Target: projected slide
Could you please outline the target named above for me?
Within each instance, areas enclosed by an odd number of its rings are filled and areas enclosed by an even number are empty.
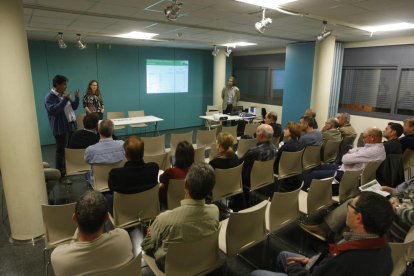
[[[183,93],[188,92],[188,72],[189,60],[164,60],[146,59],[147,89],[147,94],[166,93]]]

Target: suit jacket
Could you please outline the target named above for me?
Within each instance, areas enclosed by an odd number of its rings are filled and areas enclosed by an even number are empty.
[[[126,194],[130,194],[142,192],[150,189],[158,184],[158,177],[159,165],[153,162],[145,163],[143,161],[137,162],[131,161],[127,161],[123,168],[115,168],[110,171],[108,181],[108,185],[111,192],[115,191]]]

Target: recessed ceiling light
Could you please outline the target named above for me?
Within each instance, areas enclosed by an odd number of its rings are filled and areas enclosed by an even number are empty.
[[[250,4],[266,8],[274,9],[278,9],[280,5],[282,5],[288,3],[298,1],[296,0],[236,0],[236,1]]]
[[[412,29],[414,28],[414,24],[403,22],[399,23],[389,24],[384,25],[370,26],[363,27],[360,29],[373,33],[378,32],[397,31],[403,30]]]
[[[227,43],[222,45],[222,46],[236,48],[237,46],[242,47],[248,46],[257,45],[257,43],[241,42],[234,42],[232,43]]]
[[[125,38],[136,39],[149,39],[154,38],[152,37],[159,35],[155,33],[151,33],[143,32],[134,31],[127,33],[114,36],[117,37]]]

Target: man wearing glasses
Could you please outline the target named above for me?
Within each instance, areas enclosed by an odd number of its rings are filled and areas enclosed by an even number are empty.
[[[349,231],[344,232],[342,240],[336,244],[329,244],[329,252],[323,252],[315,256],[310,258],[290,252],[283,251],[279,255],[277,261],[277,270],[284,272],[254,271],[250,276],[291,275],[333,275],[337,276],[348,275],[366,275],[387,276],[391,274],[393,268],[390,249],[385,234],[391,225],[393,217],[393,211],[391,206],[386,198],[373,192],[363,192],[347,204],[342,204],[347,208],[346,221]]]
[[[342,158],[342,166],[338,166],[337,164],[324,164],[316,168],[305,178],[303,187],[302,189],[306,191],[310,186],[312,179],[322,179],[334,176],[338,182],[342,179],[344,171],[352,171],[363,170],[369,162],[381,162],[385,160],[386,154],[382,140],[382,131],[377,128],[367,128],[363,134],[365,144],[364,147],[353,148],[346,154]]]

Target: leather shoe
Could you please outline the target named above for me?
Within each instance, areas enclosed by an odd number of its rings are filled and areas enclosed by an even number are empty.
[[[323,241],[326,241],[327,238],[329,233],[329,229],[326,229],[323,224],[315,225],[308,225],[301,223],[298,225],[304,230],[313,236]]]

